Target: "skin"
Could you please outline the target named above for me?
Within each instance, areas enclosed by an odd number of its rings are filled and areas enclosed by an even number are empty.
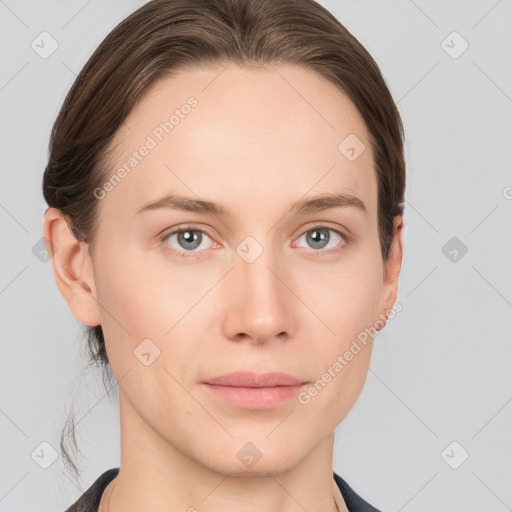
[[[402,257],[402,217],[396,217],[391,254],[383,264],[377,230],[377,183],[368,133],[364,121],[352,103],[339,89],[310,71],[292,66],[251,69],[229,65],[187,71],[160,81],[134,109],[116,136],[119,146],[112,159],[109,177],[172,111],[194,96],[199,103],[134,169],[101,200],[96,251],[75,240],[58,210],[48,208],[43,225],[56,281],[76,320],[87,326],[102,325],[113,373],[118,382],[121,425],[121,463],[110,505],[110,511],[172,510],[293,512],[307,510],[333,511],[333,432],[350,411],[359,396],[367,375],[373,344],[372,339],[307,405],[293,398],[269,409],[256,411],[233,407],[204,392],[201,381],[239,369],[256,372],[281,371],[314,383],[348,349],[359,333],[389,314],[395,302]],[[135,215],[139,207],[170,192],[216,201],[232,213],[227,216],[163,209]],[[333,191],[355,195],[365,203],[367,215],[352,206],[299,215],[290,212],[290,205],[299,199]],[[352,132],[367,146],[357,159],[350,162],[338,149],[339,143]],[[193,248],[175,235],[160,239],[187,222],[204,235],[199,247]],[[235,251],[248,235],[257,240],[264,252],[250,264]],[[133,355],[135,348],[148,337],[161,353],[148,367]],[[249,441],[263,454],[253,467],[246,467],[235,454]],[[307,236],[318,224],[329,229],[330,241],[318,246]],[[104,494],[100,509],[105,510],[111,484]],[[188,251],[193,257],[179,256],[173,251]]]

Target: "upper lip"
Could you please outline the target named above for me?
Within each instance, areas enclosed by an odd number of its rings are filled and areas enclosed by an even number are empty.
[[[257,388],[262,387],[289,386],[304,384],[306,381],[293,377],[293,376],[278,372],[274,372],[259,374],[251,372],[239,371],[208,379],[205,383],[214,385],[238,387],[253,387]]]

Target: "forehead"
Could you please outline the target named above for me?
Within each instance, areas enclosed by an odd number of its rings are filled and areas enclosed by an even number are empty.
[[[188,70],[164,78],[155,83],[134,108],[116,135],[117,149],[112,154],[107,180],[124,167],[123,178],[116,183],[102,207],[130,214],[143,204],[168,192],[174,192],[214,199],[241,213],[245,207],[254,214],[268,212],[270,205],[281,205],[293,202],[305,196],[323,192],[347,192],[363,199],[371,217],[375,215],[377,188],[371,148],[365,123],[355,106],[339,88],[311,71],[295,66],[274,66],[266,68],[240,68],[232,63]]]

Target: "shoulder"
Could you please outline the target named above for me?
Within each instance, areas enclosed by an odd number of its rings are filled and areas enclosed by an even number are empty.
[[[345,480],[338,475],[334,472],[333,473],[334,479],[339,488],[345,502],[350,512],[382,512],[377,509],[367,502],[354,491]]]
[[[95,481],[65,512],[97,512],[103,492],[107,486],[117,475],[119,471],[119,467],[117,468],[113,468],[106,471],[98,477]]]

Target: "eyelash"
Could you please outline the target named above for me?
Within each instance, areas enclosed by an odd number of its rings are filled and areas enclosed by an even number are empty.
[[[309,256],[316,257],[320,256],[320,253],[331,254],[339,252],[350,242],[350,238],[338,230],[321,224],[310,227],[302,232],[296,240],[300,239],[304,235],[311,231],[318,229],[326,229],[339,235],[342,240],[336,247],[327,250],[319,249],[310,249],[302,252],[309,253]],[[194,252],[188,251],[184,251],[173,248],[171,250],[170,245],[164,242],[172,235],[188,231],[197,231],[205,234],[216,243],[213,236],[206,230],[197,228],[192,225],[183,225],[170,232],[167,233],[159,240],[164,243],[165,250],[170,252],[173,255],[188,257],[197,258],[196,254],[204,251],[198,251]]]

